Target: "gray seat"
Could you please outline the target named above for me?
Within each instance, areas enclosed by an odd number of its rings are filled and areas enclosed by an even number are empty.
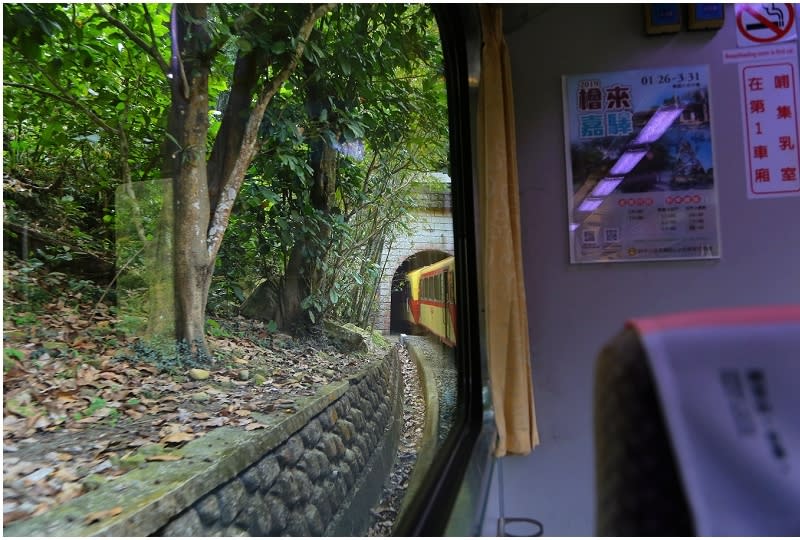
[[[635,330],[626,327],[601,350],[596,366],[594,396],[594,425],[596,488],[596,536],[693,536],[695,532],[690,510],[683,488],[653,379],[642,344]]]

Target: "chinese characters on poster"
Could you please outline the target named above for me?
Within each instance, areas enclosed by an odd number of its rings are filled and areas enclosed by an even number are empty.
[[[572,263],[711,258],[719,258],[718,210],[712,153],[708,66],[689,66],[563,77],[571,256]]]

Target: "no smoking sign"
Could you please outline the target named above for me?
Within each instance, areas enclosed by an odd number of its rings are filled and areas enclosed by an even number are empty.
[[[795,6],[790,3],[769,3],[765,4],[736,4],[737,43],[739,47],[763,45],[793,40],[797,39],[797,34],[795,26],[796,20]]]

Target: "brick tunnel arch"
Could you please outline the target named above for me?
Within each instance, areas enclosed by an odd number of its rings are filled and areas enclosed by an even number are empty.
[[[406,272],[438,262],[452,255],[448,252],[437,250],[425,250],[416,253],[405,259],[394,272],[391,283],[391,293],[388,331],[393,334],[400,333],[411,333],[412,329],[406,318],[407,289],[405,279]]]
[[[454,253],[454,243],[451,207],[450,180],[446,174],[428,173],[418,188],[410,212],[411,219],[406,223],[409,233],[386,243],[382,256],[382,273],[376,297],[377,308],[373,320],[373,328],[385,334],[389,334],[392,323],[392,297],[397,274],[403,264],[407,264],[402,273],[411,267],[405,262],[421,253],[436,252],[443,255],[438,260]],[[434,260],[429,262],[417,263],[417,267],[431,264]]]

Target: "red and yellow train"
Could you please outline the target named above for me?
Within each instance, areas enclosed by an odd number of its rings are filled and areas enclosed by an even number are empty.
[[[454,346],[456,342],[456,319],[455,270],[454,257],[448,257],[436,263],[410,271],[406,275],[408,296],[407,307],[407,317],[410,322],[417,327],[421,327],[440,338],[443,342],[450,346]]]

